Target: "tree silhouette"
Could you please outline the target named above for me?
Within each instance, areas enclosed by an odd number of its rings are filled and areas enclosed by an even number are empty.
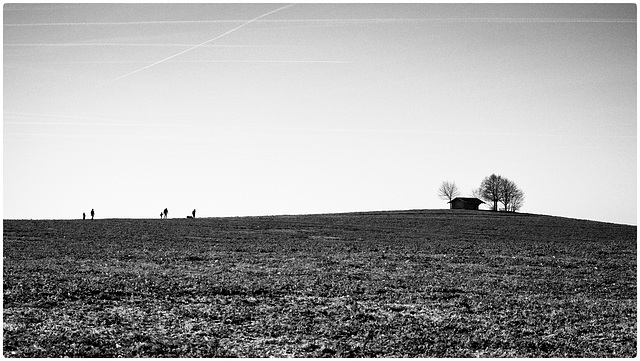
[[[492,208],[493,212],[498,210],[498,203],[500,200],[500,190],[501,176],[493,174],[491,176],[485,177],[481,184],[479,189],[481,198],[489,203],[493,204]]]
[[[491,176],[485,177],[480,186],[478,191],[481,198],[489,203],[493,203],[492,210],[494,211],[498,211],[498,202],[504,206],[503,210],[515,212],[522,207],[524,200],[524,192],[512,181],[505,177],[493,174]]]
[[[510,206],[514,195],[517,190],[515,183],[506,178],[501,178],[499,185],[500,201],[503,205],[505,211],[509,211]]]
[[[513,213],[519,210],[522,206],[523,205],[525,196],[523,191],[519,189],[517,189],[513,195],[512,197],[510,209]]]
[[[444,181],[438,190],[438,194],[441,199],[447,199],[450,201],[461,194],[458,188],[455,183],[456,182],[452,182]]]

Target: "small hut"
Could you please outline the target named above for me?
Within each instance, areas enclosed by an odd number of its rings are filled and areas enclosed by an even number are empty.
[[[486,203],[477,198],[472,198],[458,197],[448,202],[450,205],[450,209],[459,209],[478,210],[479,205],[484,203]]]

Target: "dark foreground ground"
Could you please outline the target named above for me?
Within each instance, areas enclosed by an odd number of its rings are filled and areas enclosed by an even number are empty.
[[[637,349],[636,249],[637,227],[535,215],[446,210],[265,217],[151,220],[3,221],[3,263],[3,355],[7,357],[48,357],[71,356],[98,357],[225,357],[234,356],[357,357],[361,356],[458,357],[490,356],[497,357],[636,357]]]

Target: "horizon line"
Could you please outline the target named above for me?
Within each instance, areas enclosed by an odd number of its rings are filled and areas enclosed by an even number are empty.
[[[3,221],[88,221],[88,222],[100,220],[155,220],[159,221],[174,220],[214,219],[225,218],[248,218],[271,217],[311,216],[334,215],[340,215],[372,213],[393,213],[410,212],[415,213],[441,211],[455,213],[473,213],[477,212],[495,214],[500,214],[520,216],[537,216],[563,218],[584,221],[621,225],[637,227],[637,224],[632,224],[573,217],[547,214],[522,212],[495,211],[488,209],[469,210],[463,209],[437,208],[417,208],[415,209],[374,210],[326,212],[324,213],[290,213],[247,215],[215,216],[200,216],[195,218],[179,217],[175,217],[164,219],[159,219],[156,217],[141,217],[137,218],[133,217],[111,217],[91,219],[71,218],[3,218]]]

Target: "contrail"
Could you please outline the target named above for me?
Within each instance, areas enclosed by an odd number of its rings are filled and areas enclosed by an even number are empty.
[[[274,10],[261,15],[246,22],[218,36],[185,50],[163,59],[144,67],[119,77],[118,77],[95,88],[99,88],[134,74],[159,64],[195,49],[216,40],[221,38],[233,32],[262,18],[295,5],[296,4],[290,4]]]

